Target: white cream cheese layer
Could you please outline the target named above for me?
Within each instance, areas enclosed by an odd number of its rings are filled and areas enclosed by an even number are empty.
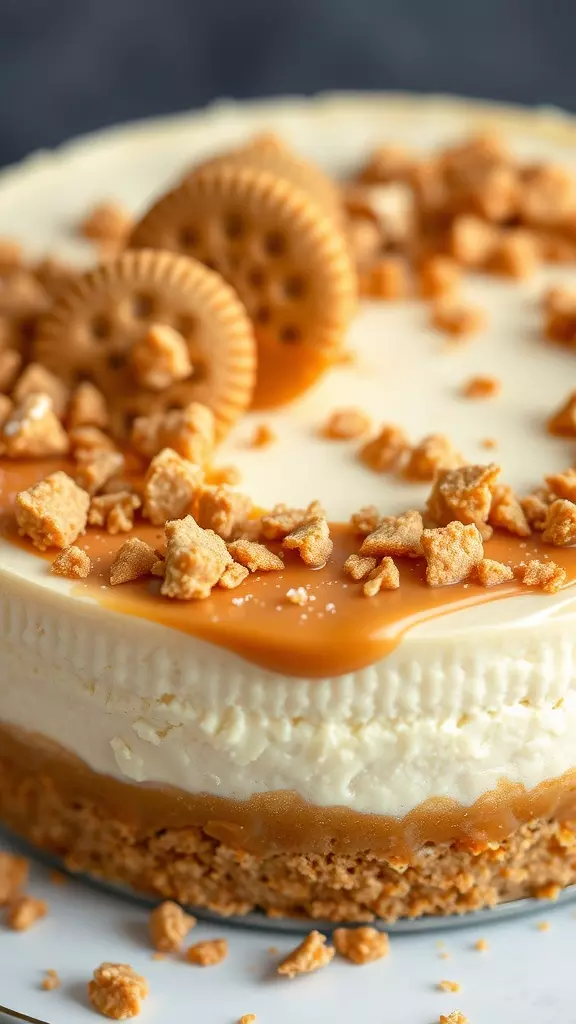
[[[576,592],[516,597],[451,614],[410,630],[390,657],[359,672],[326,680],[296,679],[264,671],[219,648],[150,622],[114,613],[86,599],[67,582],[50,576],[45,562],[0,541],[0,720],[45,734],[85,760],[93,769],[130,780],[162,783],[239,799],[270,789],[292,789],[311,802],[385,814],[404,814],[428,797],[446,795],[468,805],[503,778],[532,787],[575,766],[576,696],[574,682]],[[422,504],[427,489],[369,473],[354,457],[354,446],[320,440],[317,428],[336,406],[357,405],[381,421],[400,423],[414,440],[429,432],[445,431],[471,461],[498,460],[506,480],[523,491],[537,485],[545,473],[572,463],[572,444],[546,436],[542,423],[572,387],[576,357],[541,341],[538,299],[546,283],[574,279],[574,270],[555,268],[522,285],[478,279],[467,284],[467,295],[487,310],[490,325],[483,334],[455,350],[426,328],[426,307],[418,303],[365,305],[351,329],[350,345],[358,354],[356,362],[334,371],[290,409],[246,418],[226,443],[220,459],[241,465],[244,488],[263,506],[282,500],[294,504],[320,497],[333,519],[343,519],[364,503],[392,512]],[[327,166],[342,169],[342,138],[347,163],[357,163],[374,142],[388,139],[426,147],[442,144],[494,119],[501,120],[520,154],[576,165],[576,128],[559,116],[513,114],[441,101],[409,101],[366,97],[237,107],[104,133],[0,175],[0,225],[3,234],[15,234],[33,249],[82,258],[69,230],[91,204],[109,194],[137,210],[195,159],[257,129],[272,126]],[[460,397],[462,381],[478,373],[495,374],[502,382],[502,395],[491,403],[473,403]],[[270,422],[279,440],[267,450],[253,451],[245,444],[257,422]],[[494,437],[498,447],[488,453],[481,441]]]

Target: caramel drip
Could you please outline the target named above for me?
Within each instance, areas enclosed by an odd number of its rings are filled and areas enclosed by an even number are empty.
[[[517,579],[490,589],[473,582],[434,589],[426,584],[424,560],[398,559],[401,588],[368,599],[342,569],[346,557],[359,548],[360,540],[345,524],[331,525],[334,552],[323,569],[312,570],[287,551],[284,571],[253,574],[236,591],[214,590],[210,598],[199,602],[176,602],[159,597],[160,581],[149,578],[113,588],[108,584],[111,560],[127,535],[113,536],[91,528],[78,543],[89,553],[95,569],[87,580],[74,586],[77,595],[89,597],[110,610],[154,621],[228,649],[263,668],[293,676],[322,678],[356,671],[383,658],[395,648],[410,627],[453,611],[529,592]],[[0,472],[0,535],[40,556],[30,544],[18,538],[13,509],[15,494],[57,468],[71,470],[71,465],[46,461],[42,463],[3,463]],[[569,584],[576,580],[576,548],[555,548],[545,544],[537,534],[525,540],[499,532],[485,544],[485,556],[514,565],[531,558],[552,559],[567,570]],[[134,533],[156,548],[164,543],[162,530],[140,521]],[[309,602],[304,606],[293,605],[286,599],[287,590],[305,586]],[[43,557],[52,562],[56,552],[46,552]]]

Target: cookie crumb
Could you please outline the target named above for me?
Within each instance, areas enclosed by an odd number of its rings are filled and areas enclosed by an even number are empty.
[[[533,275],[537,268],[539,260],[539,254],[537,238],[534,233],[525,229],[520,228],[509,230],[497,239],[490,260],[490,270],[494,273],[519,280],[527,278]]]
[[[204,940],[188,948],[186,952],[186,960],[191,963],[204,967],[216,965],[223,961],[228,956],[228,945],[226,939],[215,939],[211,940]]]
[[[17,494],[15,515],[20,535],[29,537],[34,545],[41,550],[51,547],[63,549],[73,544],[86,527],[90,499],[88,494],[82,489],[64,472],[57,471],[31,487]]]
[[[23,931],[30,929],[37,921],[45,917],[48,911],[48,904],[43,900],[27,896],[20,896],[13,900],[9,906],[7,917],[7,925],[14,930]]]
[[[350,524],[354,531],[359,534],[365,536],[375,531],[379,525],[383,518],[376,507],[372,505],[363,507],[357,512],[352,514],[350,520]]]
[[[291,979],[300,974],[312,972],[325,966],[332,960],[335,952],[334,947],[325,945],[326,937],[314,929],[277,967],[277,974]]]
[[[92,208],[79,224],[79,232],[84,238],[98,242],[123,242],[127,237],[133,226],[133,218],[120,203],[112,201],[106,201],[97,204]]]
[[[460,287],[461,279],[461,271],[457,262],[452,257],[436,254],[424,260],[421,265],[419,275],[420,295],[425,299],[431,299],[444,298],[448,296],[453,297]]]
[[[239,1020],[238,1024],[255,1024],[256,1020],[257,1020],[256,1015],[250,1013],[242,1016]]]
[[[494,559],[483,558],[476,567],[477,578],[480,584],[485,587],[489,587],[509,581],[514,578],[514,570],[509,566]]]
[[[115,586],[133,581],[150,574],[153,566],[159,558],[151,546],[137,537],[133,537],[124,542],[118,550],[110,567],[110,585]]]
[[[439,1024],[469,1024],[468,1018],[460,1011],[456,1010],[447,1015],[441,1014],[439,1018]]]
[[[539,588],[548,593],[555,593],[564,585],[567,575],[566,570],[561,567],[552,561],[543,562],[536,559],[532,559],[526,563],[522,563],[519,568],[519,573],[521,581],[525,586]]]
[[[202,468],[186,459],[171,448],[164,448],[152,458],[145,476],[143,496],[143,515],[151,521],[153,525],[162,526],[169,520],[182,518],[192,511],[194,502],[203,483],[204,473]]]
[[[438,983],[437,989],[441,991],[454,993],[459,992],[461,988],[460,984],[454,981],[447,980],[443,980]]]
[[[247,568],[250,572],[265,571],[276,571],[284,569],[284,563],[280,557],[268,549],[264,544],[244,539],[240,539],[229,543],[228,549],[234,560]]]
[[[130,352],[131,365],[139,385],[154,391],[160,391],[179,381],[186,379],[193,371],[193,367],[184,337],[172,327],[164,324],[151,324],[135,342]]]
[[[470,399],[486,399],[495,397],[500,394],[501,388],[501,383],[499,379],[493,376],[485,376],[479,375],[471,378],[464,384],[462,391],[463,396]]]
[[[52,969],[48,969],[44,972],[45,976],[41,984],[41,989],[45,991],[51,991],[55,990],[61,986],[61,980],[56,970]]]
[[[362,409],[350,407],[334,410],[320,430],[321,436],[331,440],[349,440],[359,438],[371,428],[371,419]]]
[[[309,598],[308,593],[303,585],[296,588],[290,588],[286,593],[286,599],[291,603],[298,606],[303,607],[308,604]]]
[[[549,505],[542,535],[542,540],[555,546],[564,546],[573,544],[576,540],[576,503],[563,498],[558,498]]]
[[[69,429],[84,426],[93,426],[105,430],[109,424],[109,418],[106,399],[102,392],[93,384],[88,381],[81,381],[73,392],[68,406],[66,420]]]
[[[440,471],[436,477],[427,504],[427,510],[431,520],[441,526],[457,520],[465,524],[474,524],[479,530],[484,540],[492,535],[492,528],[487,524],[492,506],[493,494],[500,468],[492,463],[488,465],[468,465],[451,471]]]
[[[215,421],[213,411],[199,402],[192,402],[182,409],[136,418],[133,425],[131,439],[134,446],[139,453],[150,459],[164,448],[171,448],[184,458],[200,466],[205,466],[212,454],[215,446]]]
[[[225,541],[229,541],[238,536],[252,509],[252,500],[246,495],[223,485],[215,487],[211,486],[201,487],[198,491],[196,520],[201,528],[212,530]]]
[[[456,261],[463,266],[470,268],[479,268],[485,266],[493,252],[497,237],[494,227],[481,218],[474,215],[464,214],[455,218],[450,229],[449,245],[451,254]]]
[[[404,258],[393,256],[386,256],[377,260],[368,271],[360,276],[359,285],[360,294],[371,298],[383,300],[399,300],[407,297],[410,293],[410,275],[408,266]]]
[[[250,570],[246,567],[237,562],[233,561],[225,569],[218,582],[219,586],[225,589],[235,589],[249,576]]]
[[[119,452],[115,451],[97,450],[98,451],[85,453],[79,452],[75,454],[79,465],[76,474],[76,483],[92,496],[98,493],[110,480],[118,475],[124,469],[124,456]]]
[[[318,501],[313,501],[304,509],[291,508],[283,504],[278,504],[268,513],[261,517],[260,524],[262,536],[268,540],[282,540],[295,529],[308,522],[318,517],[325,517],[325,512]]]
[[[277,436],[273,429],[266,423],[263,423],[256,426],[251,437],[248,442],[248,447],[256,449],[260,449],[268,447],[277,441]]]
[[[141,1002],[149,995],[148,981],[142,976],[136,973],[130,965],[117,963],[105,963],[94,970],[93,978],[88,985],[88,993],[90,1001],[95,1010],[101,1014],[115,1020],[125,1020],[138,1015],[141,1008]]]
[[[437,330],[457,338],[464,338],[480,332],[486,327],[487,318],[485,313],[481,308],[462,301],[458,302],[452,298],[438,299],[432,307],[430,324]]]
[[[556,436],[569,437],[576,437],[576,391],[573,391],[568,397],[553,416],[548,420],[547,427],[548,432]],[[576,336],[576,327],[575,329],[575,338]]]
[[[134,513],[141,505],[141,500],[137,495],[128,491],[120,491],[92,498],[88,515],[88,524],[95,526],[103,526],[110,535],[130,532],[134,526]]]
[[[439,470],[445,470],[456,469],[464,464],[464,459],[446,435],[440,434],[432,434],[425,437],[411,450],[403,474],[406,479],[414,481],[432,481]]]
[[[561,886],[555,883],[550,882],[538,887],[535,891],[534,895],[536,899],[544,900],[548,900],[553,902],[557,900],[562,890]]]
[[[489,945],[486,939],[480,938],[475,942],[474,949],[478,951],[486,951],[489,949]]]
[[[471,578],[484,556],[482,537],[475,524],[464,525],[457,520],[442,528],[424,530],[421,541],[422,547],[426,561],[426,581],[431,586],[443,586],[464,581]]]
[[[542,932],[546,932],[550,931],[551,927],[550,922],[548,921],[542,921],[537,924],[538,931]]]
[[[375,472],[384,473],[396,468],[409,449],[409,440],[405,431],[397,425],[387,424],[382,427],[378,435],[363,446],[358,453],[360,460],[369,468]]]
[[[183,519],[167,522],[165,527],[166,543],[166,569],[160,592],[166,597],[183,600],[199,600],[207,598],[222,576],[226,568],[233,560],[223,540],[211,530],[205,530],[198,526],[192,515]]]
[[[293,550],[297,551],[304,563],[312,568],[319,568],[325,565],[333,550],[333,543],[330,537],[330,530],[326,519],[320,515],[303,523],[285,537],[282,545],[288,550]]]
[[[382,558],[387,555],[394,556],[421,555],[421,540],[423,529],[423,522],[421,514],[416,510],[409,510],[402,515],[397,517],[389,516],[382,519],[374,532],[365,537],[360,549],[360,556]]]
[[[336,928],[333,933],[333,940],[336,951],[354,963],[361,965],[375,961],[389,955],[389,939],[387,934],[369,926],[361,926],[356,928]]]
[[[191,929],[196,925],[197,919],[188,914],[176,903],[172,901],[165,901],[151,911],[149,919],[149,930],[152,942],[156,950],[163,953],[178,950]]]
[[[51,566],[51,570],[54,574],[74,579],[83,579],[88,576],[92,568],[92,563],[87,553],[81,549],[75,546],[69,546],[61,551]]]
[[[33,393],[15,404],[3,424],[0,434],[0,449],[9,458],[40,458],[67,454],[70,444],[68,436],[54,410],[51,397],[44,393]]]
[[[399,571],[392,558],[387,556],[382,559],[380,564],[372,571],[363,586],[363,592],[364,596],[371,598],[382,590],[391,590],[398,589],[400,585],[400,578]]]
[[[351,554],[346,560],[344,567],[344,571],[356,581],[360,581],[366,578],[377,566],[377,559],[374,557],[363,557],[357,554]]]

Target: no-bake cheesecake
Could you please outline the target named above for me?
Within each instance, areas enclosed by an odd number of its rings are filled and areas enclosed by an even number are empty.
[[[440,101],[343,97],[309,102],[230,108],[100,135],[9,171],[0,183],[0,229],[21,239],[34,259],[49,249],[72,262],[73,271],[44,262],[27,271],[5,245],[0,378],[4,369],[0,470],[0,820],[70,866],[145,892],[228,914],[265,912],[346,921],[460,912],[527,895],[552,896],[576,878],[576,697],[574,689],[576,562],[575,406],[570,397],[576,328],[574,282],[576,130],[569,118]],[[105,229],[110,247],[98,269],[80,273],[92,256],[70,229],[106,193],[134,212]],[[326,171],[283,151],[279,136]]]

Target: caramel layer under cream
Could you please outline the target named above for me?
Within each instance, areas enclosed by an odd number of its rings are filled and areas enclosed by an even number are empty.
[[[0,749],[4,758],[22,772],[22,778],[35,777],[39,787],[53,788],[71,804],[97,807],[101,817],[121,821],[136,842],[166,830],[200,827],[209,836],[230,847],[259,856],[284,853],[303,854],[375,854],[407,863],[424,845],[454,844],[478,853],[490,843],[502,843],[523,825],[536,820],[563,822],[576,821],[576,769],[527,791],[523,786],[502,782],[467,808],[450,799],[428,799],[401,818],[369,814],[357,814],[345,807],[316,807],[291,792],[266,792],[241,802],[154,785],[132,785],[92,771],[82,761],[40,735],[0,725]]]

